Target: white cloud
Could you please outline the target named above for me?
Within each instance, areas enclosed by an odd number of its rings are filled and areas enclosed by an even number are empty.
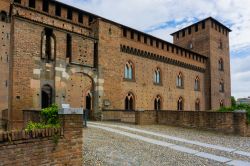
[[[203,19],[209,16],[214,17],[223,23],[229,25],[233,31],[230,35],[230,39],[231,49],[234,54],[231,61],[232,67],[232,93],[238,97],[250,96],[250,90],[247,86],[250,82],[240,78],[250,76],[248,72],[250,70],[250,66],[246,62],[250,60],[250,53],[243,57],[234,57],[243,49],[250,48],[250,39],[249,35],[250,23],[250,12],[249,8],[250,4],[250,0],[174,0],[60,0],[60,1],[74,6],[112,20],[140,30],[144,31],[163,24],[170,21],[180,21],[187,20],[184,23],[175,27],[170,26],[150,32],[151,34],[166,40],[172,41],[171,37],[169,34],[185,26],[192,24],[197,19]]]

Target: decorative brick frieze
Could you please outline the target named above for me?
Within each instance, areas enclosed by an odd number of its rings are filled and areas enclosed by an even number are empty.
[[[139,56],[145,58],[151,59],[157,61],[169,64],[181,67],[192,70],[204,73],[206,69],[196,66],[189,64],[176,60],[169,58],[165,56],[163,56],[149,52],[134,48],[123,45],[120,46],[120,51],[124,53],[133,54],[131,55]]]

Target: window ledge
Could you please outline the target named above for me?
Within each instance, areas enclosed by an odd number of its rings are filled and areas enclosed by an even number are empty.
[[[128,82],[136,82],[136,80],[134,79],[123,78],[123,81]]]
[[[154,83],[155,86],[163,86],[163,84],[161,83]]]
[[[175,86],[179,89],[184,89],[183,85],[182,87],[178,86],[177,86]]]

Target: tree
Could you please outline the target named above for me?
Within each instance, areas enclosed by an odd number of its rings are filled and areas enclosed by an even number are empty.
[[[232,107],[235,107],[237,104],[234,96],[231,96],[231,103]]]

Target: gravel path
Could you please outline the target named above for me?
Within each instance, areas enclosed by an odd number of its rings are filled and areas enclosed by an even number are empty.
[[[194,155],[177,151],[170,148],[152,144],[115,133],[96,128],[88,127],[90,128],[84,129],[84,165],[131,165],[181,165],[223,165],[222,163],[212,160],[195,156]],[[148,126],[138,126],[119,123],[103,122],[97,124],[125,126],[164,134],[201,142],[224,146],[230,148],[235,148],[246,152],[250,152],[250,138],[246,138],[235,136],[225,135],[203,131],[200,131],[192,129],[187,129],[165,126],[156,125]],[[145,137],[178,145],[199,151],[230,158],[234,160],[239,160],[250,161],[250,157],[235,154],[212,149],[168,139],[147,134],[135,132],[119,128],[111,127],[114,129],[139,135]]]

